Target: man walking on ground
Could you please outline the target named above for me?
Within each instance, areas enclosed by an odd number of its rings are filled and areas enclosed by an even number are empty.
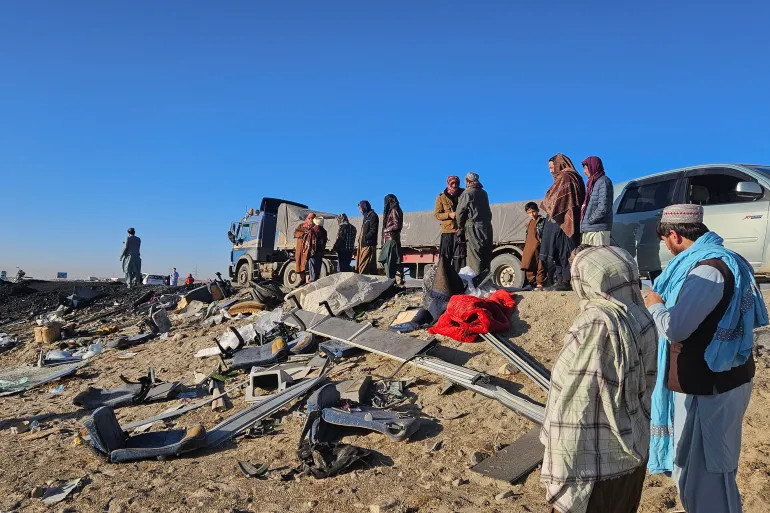
[[[459,235],[467,241],[467,265],[479,276],[489,272],[492,255],[493,234],[492,223],[492,215],[487,194],[479,180],[479,175],[472,172],[466,173],[465,182],[466,188],[459,198],[456,215]]]
[[[650,438],[650,401],[656,377],[656,333],[654,321],[646,309],[638,286],[639,274],[634,258],[621,248],[580,246],[573,254],[571,283],[581,302],[581,309],[570,328],[553,369],[545,416],[540,438],[545,447],[541,479],[547,486],[547,499],[556,513],[636,513],[641,498]]]
[[[586,195],[582,205],[580,230],[582,234],[582,243],[593,246],[604,245],[610,245],[610,240],[613,218],[612,206],[614,194],[612,181],[606,176],[601,158],[591,155],[582,162],[584,173],[588,178]]]
[[[377,273],[376,257],[379,223],[379,219],[376,213],[372,209],[370,203],[363,199],[359,204],[359,210],[363,216],[361,232],[359,236],[358,247],[356,257],[356,272],[360,274],[366,274],[373,275]]]
[[[659,373],[653,397],[652,418],[652,434],[649,467],[651,473],[672,472],[684,509],[690,513],[734,513],[742,511],[741,499],[736,480],[742,433],[742,421],[750,399],[755,368],[752,350],[754,342],[753,329],[768,324],[767,312],[751,267],[741,256],[723,247],[723,239],[703,225],[703,209],[700,205],[687,204],[665,207],[656,232],[674,257],[654,283],[654,291],[647,295],[646,304],[655,321],[659,335],[658,364]]]
[[[538,290],[542,290],[547,277],[547,273],[545,264],[540,258],[540,245],[545,218],[540,217],[538,205],[534,202],[528,202],[525,206],[525,210],[530,219],[526,232],[525,240],[525,244],[522,256],[521,270],[525,272],[526,280],[526,284]]]
[[[338,228],[337,238],[332,249],[337,255],[340,272],[350,272],[353,270],[350,265],[355,248],[357,228],[351,224],[345,212],[337,216]]]
[[[170,285],[174,287],[178,286],[179,274],[176,268],[173,268],[170,277]]]
[[[140,251],[141,239],[135,236],[135,230],[133,227],[128,229],[128,235],[124,243],[124,246],[120,258],[122,260],[126,283],[128,287],[135,286],[141,284],[142,279],[141,274],[141,264]]]
[[[451,175],[447,179],[447,187],[438,196],[435,203],[434,213],[435,217],[441,224],[441,233],[439,255],[444,258],[453,265],[455,271],[459,271],[464,264],[456,254],[457,232],[456,212],[459,198],[464,189],[460,187],[460,180],[458,176]]]

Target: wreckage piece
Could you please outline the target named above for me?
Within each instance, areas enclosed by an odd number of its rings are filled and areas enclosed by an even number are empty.
[[[515,366],[523,372],[547,393],[550,387],[550,373],[518,348],[495,335],[487,333],[481,336]]]
[[[246,391],[246,402],[251,403],[264,400],[264,395],[257,393],[257,389],[268,390],[272,390],[279,393],[284,391],[295,381],[285,370],[279,369],[272,369],[268,370],[262,369],[253,369],[249,376],[249,380]]]
[[[375,300],[393,286],[395,280],[380,276],[363,275],[350,272],[344,272],[328,275],[294,290],[287,294],[286,299],[293,298],[299,303],[304,311],[319,313],[327,313],[330,309],[334,316],[352,309],[359,305],[369,303]],[[327,306],[322,305],[326,302]]]
[[[172,327],[172,324],[167,312],[164,308],[154,305],[150,311],[150,317],[153,322],[160,333],[166,333],[170,331]]]
[[[74,363],[61,365],[53,367],[30,367],[30,366],[0,369],[0,397],[11,395],[25,391],[61,378],[71,374],[75,372],[79,369],[87,365],[88,361],[83,361]]]
[[[230,368],[235,369],[249,369],[256,366],[262,367],[276,363],[288,355],[289,349],[287,345],[282,337],[277,337],[273,342],[260,346],[254,346],[246,347],[238,351],[234,354]]]
[[[337,384],[336,385],[341,400],[347,400],[358,404],[362,403],[372,383],[372,378],[369,374],[365,376],[357,379],[343,381]]]
[[[302,310],[296,310],[283,319],[285,325],[302,329],[301,323],[305,325],[304,331],[328,338],[403,362],[409,360],[422,352],[435,342],[434,340],[426,341],[373,328],[370,323],[363,325],[356,322],[342,319],[337,317],[323,316]]]
[[[87,306],[97,299],[105,296],[107,294],[88,287],[77,285],[73,289],[73,294],[66,298],[72,307],[77,309]]]
[[[316,337],[311,333],[301,331],[297,333],[296,337],[291,341],[289,342],[288,346],[292,354],[301,354],[312,353],[316,345]]]
[[[536,426],[514,442],[473,467],[472,470],[487,477],[507,482],[512,484],[518,481],[528,474],[542,462],[545,448],[539,440],[540,426]]]
[[[345,358],[360,350],[360,348],[334,340],[330,340],[319,344],[319,349],[326,354],[332,355],[336,358]]]
[[[258,301],[249,300],[240,302],[233,305],[228,309],[228,313],[232,316],[235,316],[239,314],[253,314],[266,310],[265,304]]]
[[[360,406],[355,410],[345,410],[333,407],[324,408],[321,413],[321,418],[325,423],[339,426],[364,429],[378,432],[387,436],[396,442],[406,439],[419,429],[419,419],[394,410],[379,409],[366,406]]]
[[[206,446],[215,447],[221,445],[249,428],[261,420],[273,414],[291,402],[308,393],[316,386],[326,379],[327,372],[325,367],[320,376],[300,382],[266,400],[251,406],[234,414],[213,428],[207,433]]]
[[[171,430],[139,434],[134,436],[129,436],[119,425],[112,408],[103,407],[96,410],[85,422],[92,445],[96,451],[106,455],[110,461],[115,463],[162,457],[175,456],[206,446],[206,431],[200,424],[186,430]]]
[[[88,409],[95,409],[106,406],[114,408],[136,404],[167,400],[177,397],[184,383],[178,382],[163,383],[153,386],[147,382],[129,383],[113,389],[102,389],[91,387],[75,396],[72,404]]]
[[[209,404],[216,400],[225,396],[228,394],[245,386],[248,382],[246,381],[227,389],[218,397],[211,396],[191,404],[180,409],[166,411],[153,417],[132,422],[128,424],[121,426],[121,430],[128,431],[155,422],[178,417],[188,412],[193,411]],[[269,397],[263,396],[263,399],[268,399]]]
[[[122,349],[126,349],[143,343],[155,337],[157,334],[149,333],[140,333],[140,334],[124,337],[118,339],[107,344],[107,348]]]

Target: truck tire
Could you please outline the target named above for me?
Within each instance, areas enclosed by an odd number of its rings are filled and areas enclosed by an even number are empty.
[[[284,268],[283,279],[283,283],[286,288],[291,289],[297,288],[300,282],[300,275],[296,271],[296,262],[291,262]]]
[[[248,285],[252,280],[253,275],[253,271],[249,262],[243,262],[238,266],[236,274],[236,286],[240,287],[244,287]]]
[[[500,287],[523,287],[525,280],[525,273],[521,268],[521,261],[516,255],[509,253],[502,253],[493,258],[490,265],[492,276],[492,280],[494,284]]]

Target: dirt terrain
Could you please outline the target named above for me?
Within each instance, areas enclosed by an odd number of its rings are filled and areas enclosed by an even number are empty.
[[[153,366],[159,379],[193,382],[194,371],[209,373],[217,364],[216,359],[196,359],[195,351],[212,345],[213,337],[229,326],[249,323],[244,319],[209,328],[177,323],[166,341],[158,339],[126,351],[137,354],[130,359],[118,359],[123,351],[111,350],[94,358],[90,364],[62,382],[65,391],[51,394],[49,384],[19,395],[1,398],[3,408],[0,417],[0,451],[4,463],[0,491],[0,511],[157,512],[312,512],[418,511],[423,512],[548,512],[537,469],[522,482],[512,486],[483,478],[469,470],[474,452],[489,455],[524,434],[534,425],[497,402],[461,389],[441,396],[442,379],[406,365],[396,377],[417,379],[409,389],[414,395],[414,407],[423,412],[423,428],[407,442],[395,442],[380,434],[346,437],[345,442],[377,451],[368,462],[343,475],[319,480],[309,477],[283,482],[280,475],[297,465],[296,446],[302,424],[303,400],[276,415],[281,420],[275,433],[258,438],[239,438],[219,449],[201,451],[165,461],[108,464],[85,445],[75,443],[75,436],[89,412],[72,405],[72,398],[87,386],[114,387],[121,384],[119,374],[136,379]],[[744,442],[738,478],[746,513],[765,513],[770,510],[770,357],[760,354],[752,400],[744,424]],[[573,293],[523,293],[516,296],[518,304],[507,336],[550,369],[558,353],[564,335],[579,306]],[[506,374],[504,359],[484,342],[464,344],[443,338],[433,354],[501,378],[500,384],[542,403],[546,399],[542,391],[521,373]],[[361,353],[338,364],[330,378],[347,379],[367,374],[385,378],[397,371],[398,363],[380,356]],[[647,513],[681,511],[673,481],[663,476],[647,477],[640,511]],[[0,330],[24,337],[24,343],[0,356],[0,368],[35,362],[37,346],[32,341],[32,322],[1,325]],[[86,484],[65,501],[49,508],[30,495],[36,486],[83,477]],[[419,304],[422,294],[412,291],[373,305],[364,318],[384,327],[406,306]],[[199,423],[209,427],[245,405],[242,394],[237,394],[229,411],[217,413],[207,406],[165,424],[184,428]],[[180,401],[120,408],[116,413],[121,422],[149,417]],[[45,437],[34,439],[28,434],[12,434],[9,427],[15,420],[38,418]],[[265,480],[244,477],[237,468],[237,461],[271,465]],[[121,302],[110,296],[101,308]],[[100,311],[95,305],[81,319]],[[130,334],[136,327],[129,324],[122,331]],[[428,333],[419,331],[413,335],[427,339]],[[431,451],[439,440],[444,445]],[[160,422],[151,429],[163,429]]]

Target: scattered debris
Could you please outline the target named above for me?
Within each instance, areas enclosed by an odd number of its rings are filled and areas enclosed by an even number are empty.
[[[52,505],[60,502],[67,498],[71,494],[81,485],[82,477],[74,480],[66,482],[60,485],[46,489],[42,496],[41,501],[47,505]]]
[[[238,461],[238,467],[245,477],[254,478],[261,478],[265,476],[269,469],[269,464],[263,464],[257,467],[247,462],[243,461]]]

